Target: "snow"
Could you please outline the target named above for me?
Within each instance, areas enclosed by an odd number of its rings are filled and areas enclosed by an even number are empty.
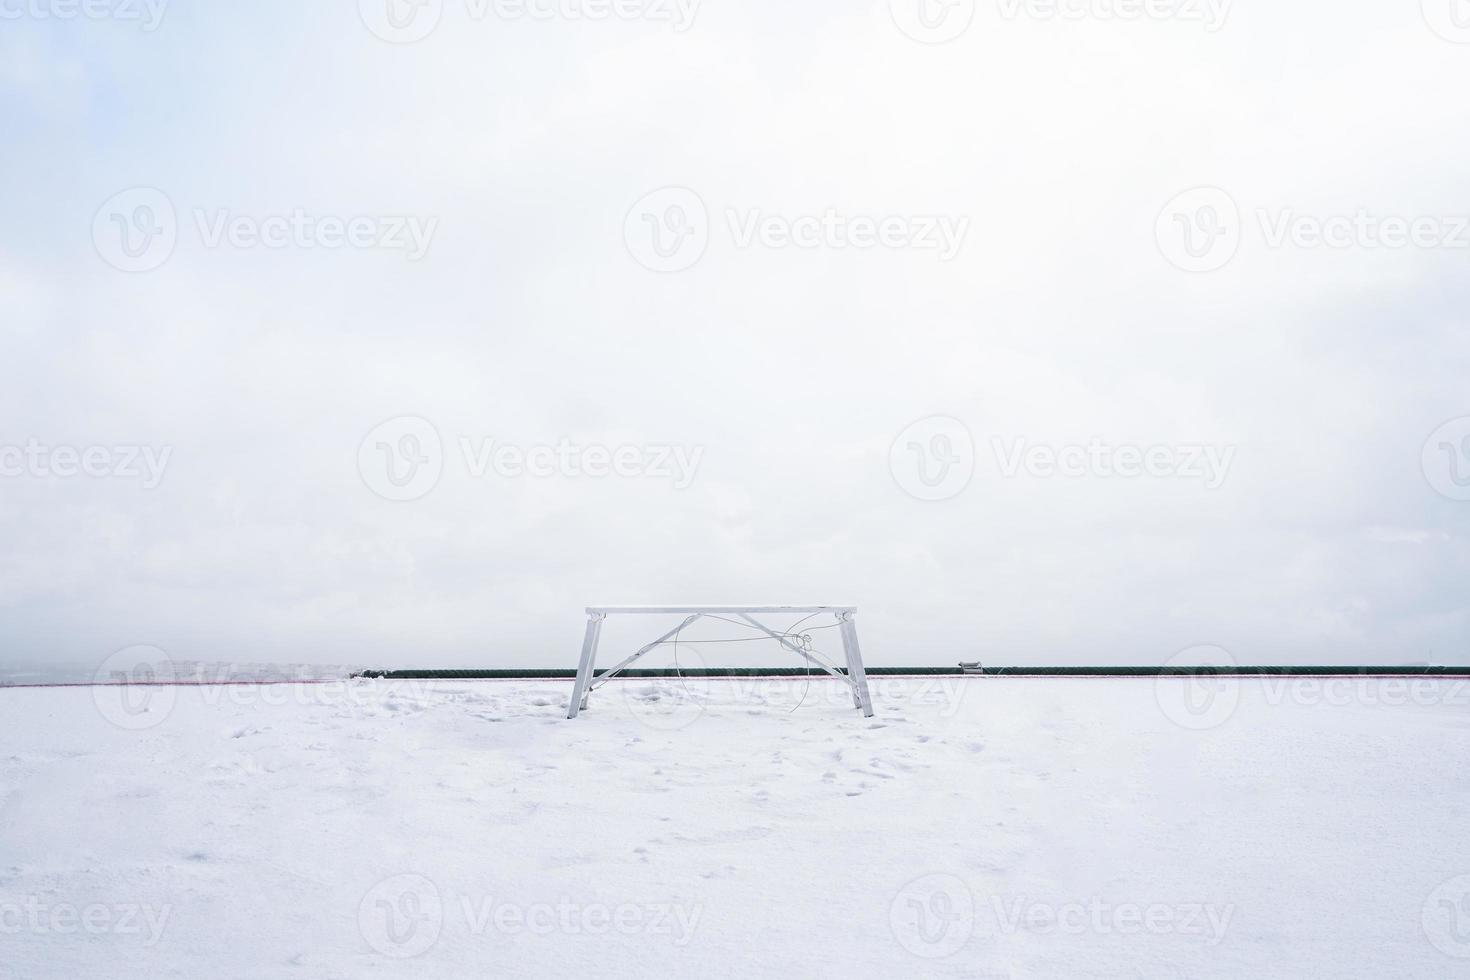
[[[876,718],[863,719],[829,680],[626,681],[607,686],[578,721],[565,721],[567,682],[360,682],[308,685],[0,690],[0,978],[360,978],[760,976],[1054,978],[1453,977],[1470,968],[1470,776],[1470,696],[1463,681],[1349,681],[1334,689],[1281,679],[1210,680],[1214,692],[1186,701],[1192,680],[952,678],[874,679]]]

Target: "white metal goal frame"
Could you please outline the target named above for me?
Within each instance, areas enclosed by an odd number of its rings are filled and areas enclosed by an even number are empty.
[[[851,690],[855,707],[867,718],[874,715],[855,624],[856,606],[798,606],[770,605],[766,606],[614,606],[586,607],[588,619],[575,683],[566,718],[575,720],[593,690],[604,685],[645,655],[704,617],[735,617],[779,643],[783,647],[847,685]],[[681,615],[685,617],[679,624],[600,675],[596,675],[596,658],[603,623],[609,615]],[[772,629],[755,618],[760,615],[819,615],[824,613],[834,615],[841,639],[847,668],[845,673],[802,645],[792,642],[789,636]]]

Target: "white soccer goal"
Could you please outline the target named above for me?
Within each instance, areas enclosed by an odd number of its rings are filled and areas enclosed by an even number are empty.
[[[701,619],[715,619],[752,629],[778,642],[782,647],[849,686],[853,695],[854,705],[867,717],[874,716],[855,625],[856,607],[845,606],[615,606],[586,608],[588,620],[575,684],[567,715],[568,719],[576,718],[593,690],[603,685],[654,649],[670,640]],[[683,615],[682,622],[601,675],[596,675],[597,652],[603,622],[609,615]],[[831,614],[841,637],[846,664],[846,673],[825,661],[795,634],[772,629],[754,617],[762,615],[788,615],[812,617]]]

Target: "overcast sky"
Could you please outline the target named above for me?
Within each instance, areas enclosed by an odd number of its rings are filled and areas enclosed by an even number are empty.
[[[80,15],[63,0],[0,0],[0,158],[10,179],[0,220],[0,663],[89,664],[141,643],[187,660],[466,666],[574,666],[586,604],[709,602],[855,603],[869,664],[1158,664],[1197,644],[1218,644],[1241,663],[1467,662],[1470,512],[1470,10],[1444,3],[1125,1],[943,3],[599,0],[186,3],[96,0]],[[755,652],[730,646],[706,658],[744,663]]]

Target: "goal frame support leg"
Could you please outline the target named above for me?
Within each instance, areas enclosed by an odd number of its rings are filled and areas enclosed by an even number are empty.
[[[859,707],[865,717],[873,717],[874,713],[857,635],[854,612],[845,611],[839,614],[840,631],[849,676],[851,680],[855,699],[855,707]]]
[[[567,714],[569,720],[577,717],[593,676],[600,633],[605,614],[590,611],[588,618],[579,664],[577,676]]]

